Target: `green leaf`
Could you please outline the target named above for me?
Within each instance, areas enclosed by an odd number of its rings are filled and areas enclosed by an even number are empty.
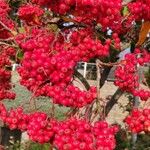
[[[25,33],[25,28],[24,27],[20,27],[18,28],[19,32],[20,33]]]
[[[24,55],[23,51],[19,50],[17,54],[17,58],[21,60],[22,59]]]
[[[125,16],[129,14],[129,10],[127,6],[124,6],[122,12],[123,16]]]

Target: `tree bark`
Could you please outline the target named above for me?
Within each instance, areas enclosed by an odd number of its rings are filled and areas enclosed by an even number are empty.
[[[10,146],[11,145],[10,141],[12,136],[13,140],[12,138],[13,142],[19,142],[20,144],[21,138],[21,131],[16,129],[14,130],[10,130],[9,128],[5,127],[1,127],[1,139],[2,137],[1,141],[1,145],[6,146]]]

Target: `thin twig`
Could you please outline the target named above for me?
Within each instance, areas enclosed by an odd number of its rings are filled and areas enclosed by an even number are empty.
[[[9,37],[11,38],[3,39],[0,38],[0,41],[13,41],[14,39],[14,37]]]
[[[7,30],[12,33],[14,32],[9,28],[1,21],[0,20],[0,24]]]
[[[121,22],[122,24],[127,18],[128,20],[128,17],[132,14],[130,13],[124,17]]]
[[[100,67],[103,66],[112,67],[113,66],[117,66],[121,64],[120,62],[110,63],[112,62],[106,63],[105,63],[99,60],[98,66]]]
[[[55,35],[54,39],[50,46],[51,46],[52,50],[54,47],[54,45],[57,40],[57,39],[59,35],[59,32],[61,31],[58,30]]]
[[[55,105],[52,101],[52,105],[50,109],[51,113],[51,117],[54,118],[55,116]]]
[[[100,60],[98,58],[96,61],[97,75],[97,98],[99,101],[100,97],[100,83],[101,75],[100,66],[101,68],[100,64]]]
[[[19,46],[9,44],[4,42],[0,42],[0,45],[5,45],[10,47],[14,47],[17,48]]]
[[[101,74],[101,67],[103,66],[100,65],[100,61],[98,58],[96,61],[97,75],[97,102],[96,100],[98,111],[99,116],[101,113],[101,101],[100,92],[100,88]]]
[[[35,94],[37,91],[39,87],[37,87],[30,98],[29,101],[31,112],[32,110],[32,106],[31,108],[32,104],[32,100],[33,102],[34,107],[35,111],[37,108],[35,98]]]

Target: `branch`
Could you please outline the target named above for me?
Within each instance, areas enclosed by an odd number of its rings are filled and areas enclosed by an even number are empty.
[[[17,32],[12,30],[5,25],[1,20],[0,23],[4,28],[5,29],[10,32],[14,35],[18,34],[17,33]]]
[[[86,107],[85,115],[87,120],[90,121],[92,116],[92,111],[94,103],[96,102],[98,107],[97,106],[98,110],[98,111],[94,118],[99,114],[100,114],[100,110],[99,112],[100,108],[100,99],[101,101],[100,94],[100,86],[101,76],[101,72],[99,64],[100,60],[98,58],[96,61],[97,75],[97,82],[96,80],[97,84],[97,100],[92,102],[91,104]]]
[[[114,94],[110,100],[107,104],[105,108],[105,115],[107,116],[111,110],[113,106],[117,103],[118,99],[121,97],[124,92],[122,91],[118,88],[116,92]]]
[[[14,39],[14,37],[9,37],[11,38],[4,39],[0,39],[0,41],[13,41]]]
[[[122,64],[120,62],[110,63],[112,62],[106,63],[105,63],[101,61],[99,61],[99,66],[104,66],[111,67],[116,66]]]
[[[16,45],[12,45],[4,42],[0,42],[0,45],[5,45],[6,46],[18,48],[17,47]]]
[[[112,68],[112,66],[110,67],[105,67],[101,75],[100,86],[101,89],[105,83],[105,82],[107,79],[110,72]]]
[[[103,61],[99,61],[99,65],[101,66],[105,66],[103,67],[104,69],[101,75],[100,84],[100,88],[102,88],[105,83],[105,81],[106,81],[111,70],[113,66],[116,66],[122,63],[119,62],[111,63],[112,62],[106,63],[101,62]]]
[[[80,73],[75,69],[74,73],[75,77],[76,77],[80,80],[87,90],[91,89],[90,88],[90,86],[86,79],[85,79],[81,73]]]
[[[10,32],[12,32],[12,30],[5,25],[1,20],[0,23],[4,28]]]
[[[101,75],[100,66],[101,68],[100,64],[100,60],[98,58],[96,61],[97,75],[97,98],[99,102],[100,98],[100,83]]]

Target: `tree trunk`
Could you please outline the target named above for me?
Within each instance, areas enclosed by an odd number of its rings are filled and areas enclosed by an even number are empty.
[[[10,130],[9,128],[5,127],[1,127],[1,146],[2,144],[5,148],[5,146],[10,146],[11,145],[10,141],[12,141],[12,143],[16,143],[16,142],[20,143],[21,139],[21,131],[16,129],[14,130]]]

